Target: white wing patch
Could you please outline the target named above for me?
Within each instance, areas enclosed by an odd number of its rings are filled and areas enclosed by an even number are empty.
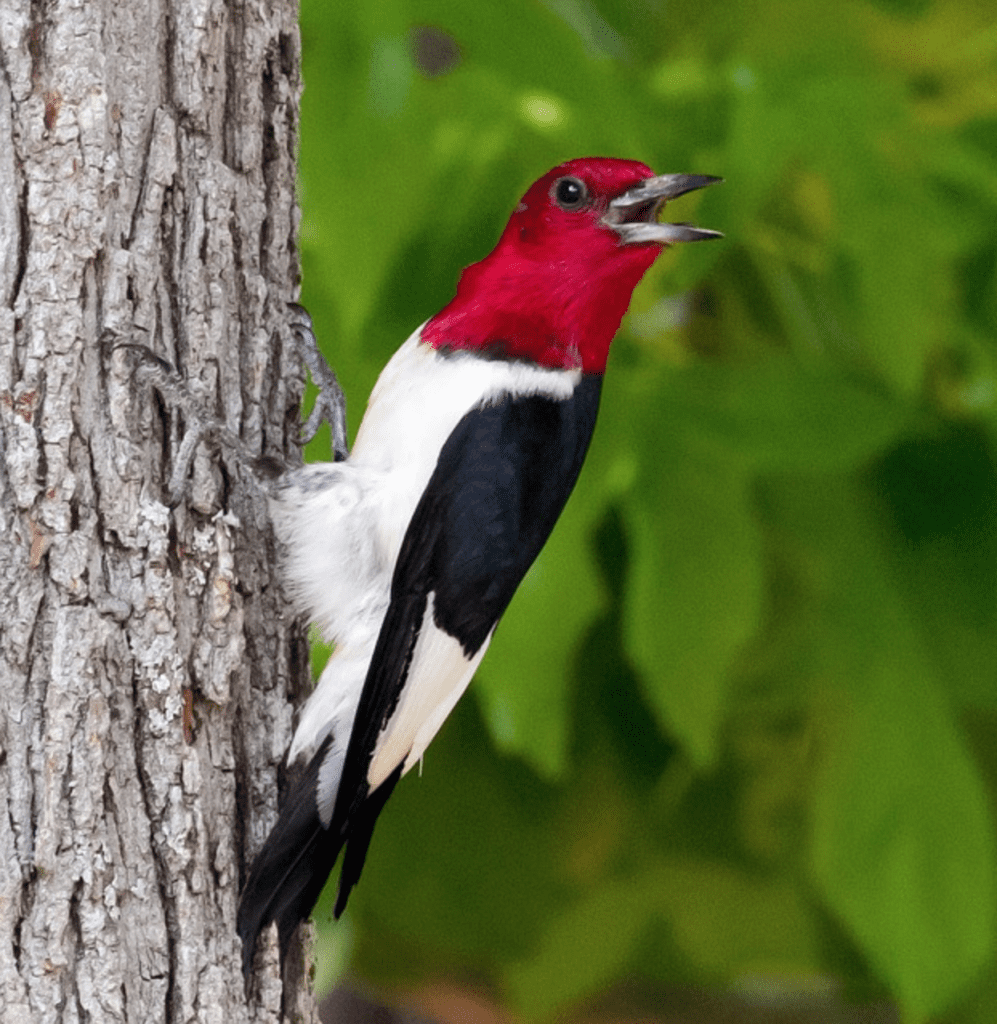
[[[441,725],[469,684],[489,645],[491,633],[474,656],[468,657],[459,642],[437,626],[434,621],[434,594],[430,592],[425,613],[411,660],[409,673],[397,704],[384,731],[379,736],[368,771],[367,780],[371,790],[376,789],[403,760],[403,774],[410,770],[420,759]]]

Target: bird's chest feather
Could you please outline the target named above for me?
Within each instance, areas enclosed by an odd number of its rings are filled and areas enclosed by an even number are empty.
[[[440,352],[421,342],[421,327],[402,345],[383,370],[372,393],[350,457],[350,463],[365,472],[376,474],[380,491],[376,529],[379,552],[386,564],[393,564],[413,512],[435,470],[441,450],[458,424],[471,410],[510,398],[541,395],[557,399],[570,399],[581,377],[580,371],[550,369],[518,361],[488,359],[466,352]]]

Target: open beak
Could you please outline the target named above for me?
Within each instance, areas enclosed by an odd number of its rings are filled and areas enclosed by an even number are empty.
[[[666,201],[724,180],[718,177],[705,175],[669,174],[646,179],[610,201],[608,210],[601,220],[602,224],[618,233],[621,244],[640,244],[655,243],[666,245],[675,243],[722,238],[721,232],[685,224],[657,223],[657,216]]]

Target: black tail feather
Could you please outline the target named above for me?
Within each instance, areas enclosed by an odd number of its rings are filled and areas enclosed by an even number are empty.
[[[237,929],[243,943],[243,967],[245,975],[250,973],[258,933],[271,921],[277,920],[280,926],[282,957],[298,922],[307,917],[337,857],[342,841],[332,842],[333,834],[324,828],[318,814],[316,795],[319,768],[331,742],[328,738],[312,758],[301,777],[294,783],[276,823],[254,861],[241,895],[237,918]]]
[[[277,921],[282,964],[285,959],[293,936],[299,924],[309,916],[344,844],[346,848],[335,910],[337,919],[344,910],[350,891],[360,877],[376,820],[402,774],[402,764],[373,792],[354,804],[355,809],[345,821],[333,820],[329,828],[324,827],[319,816],[316,795],[319,769],[331,742],[327,739],[312,758],[300,779],[294,785],[274,827],[254,861],[240,899],[236,927],[243,943],[243,972],[248,977],[251,971],[258,935],[271,921]]]
[[[351,890],[360,877],[376,821],[401,776],[404,763],[403,761],[374,792],[370,793],[349,821],[349,834],[343,861],[334,915],[338,919],[344,910]]]
[[[336,838],[330,831],[319,826],[317,832],[284,880],[272,903],[271,919],[277,921],[281,962],[285,960],[293,937],[300,923],[308,918],[319,897],[343,845],[343,838]]]

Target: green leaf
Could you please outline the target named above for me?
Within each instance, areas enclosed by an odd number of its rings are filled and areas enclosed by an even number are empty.
[[[676,736],[700,765],[714,759],[732,659],[757,626],[761,601],[761,572],[759,538],[749,499],[749,479],[742,465],[723,453],[694,439],[672,416],[657,390],[641,395],[631,393],[631,445],[639,466],[633,490],[622,506],[632,549],[632,565],[625,596],[624,637],[628,651],[642,672],[651,702],[667,731]]]
[[[887,981],[914,1019],[924,1020],[951,1005],[994,954],[995,850],[987,798],[946,706],[923,676],[895,664],[875,667],[863,674],[869,692],[848,711],[820,789],[816,810],[813,862],[815,876],[831,906],[845,921],[881,977]]]
[[[908,438],[877,465],[873,479],[887,509],[889,553],[898,587],[909,605],[922,635],[931,639],[924,647],[940,684],[958,707],[989,708],[997,707],[997,523],[993,514],[997,503],[997,479],[992,450],[994,438],[966,423],[940,426],[926,436]]]
[[[923,1020],[947,1007],[976,976],[994,952],[997,858],[988,802],[977,771],[925,659],[920,641],[891,583],[860,493],[837,481],[813,477],[805,486],[785,484],[775,491],[778,521],[804,543],[820,595],[812,642],[822,655],[817,683],[825,700],[823,762],[814,808],[812,872],[825,897],[914,1020]]]
[[[735,367],[701,363],[672,376],[667,397],[672,416],[684,422],[687,428],[744,460],[757,470],[837,470],[859,465],[885,450],[908,425],[910,415],[903,405],[841,374],[835,366],[826,361],[816,367],[805,367],[793,358],[778,356]]]

